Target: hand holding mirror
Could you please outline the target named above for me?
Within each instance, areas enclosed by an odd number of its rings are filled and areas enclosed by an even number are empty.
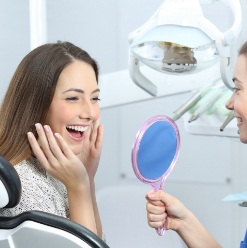
[[[164,183],[167,177],[170,173],[174,166],[177,160],[179,152],[180,146],[180,138],[179,131],[174,121],[170,118],[166,116],[162,115],[157,115],[147,120],[141,127],[137,133],[133,144],[132,151],[132,164],[135,174],[139,180],[145,183],[150,184],[155,191],[163,189]],[[164,235],[166,229],[164,222],[162,228],[155,229],[159,235]]]

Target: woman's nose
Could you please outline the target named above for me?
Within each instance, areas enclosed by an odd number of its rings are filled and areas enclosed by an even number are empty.
[[[80,116],[78,116],[82,119],[95,120],[96,118],[97,112],[94,106],[91,102],[86,102],[86,103],[84,102],[80,108]]]
[[[233,93],[232,95],[226,103],[225,106],[227,109],[232,110],[234,109],[233,100]]]

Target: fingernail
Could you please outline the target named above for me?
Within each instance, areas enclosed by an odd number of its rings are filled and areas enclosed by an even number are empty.
[[[59,133],[54,133],[54,136],[58,138],[60,138],[60,137]]]
[[[35,126],[37,131],[41,129],[39,128],[41,128],[39,123],[36,123]]]
[[[47,131],[47,134],[50,130],[50,129],[48,125],[44,125],[44,129],[46,133]]]
[[[150,198],[154,198],[155,196],[155,194],[153,193],[149,193],[148,196]]]

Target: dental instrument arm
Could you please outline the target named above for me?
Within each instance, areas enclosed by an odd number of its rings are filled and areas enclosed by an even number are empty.
[[[204,103],[193,113],[191,117],[188,121],[189,123],[196,120],[211,107],[212,107],[219,98],[223,93],[222,87],[220,87],[218,91],[217,89],[217,92],[207,99],[206,103]]]
[[[175,111],[173,112],[172,119],[175,121],[182,117],[185,113],[197,103],[208,91],[212,86],[214,84],[220,80],[218,79],[200,89],[194,94],[184,103]]]
[[[234,119],[234,111],[231,111],[226,119],[220,128],[220,131],[223,131],[226,126]]]

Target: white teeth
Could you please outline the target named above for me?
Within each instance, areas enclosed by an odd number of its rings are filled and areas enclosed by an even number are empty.
[[[237,117],[237,123],[243,122],[241,121],[243,120],[239,117]]]
[[[84,126],[76,126],[70,125],[65,128],[75,130],[81,132],[85,132],[88,128],[88,126],[82,127]]]

